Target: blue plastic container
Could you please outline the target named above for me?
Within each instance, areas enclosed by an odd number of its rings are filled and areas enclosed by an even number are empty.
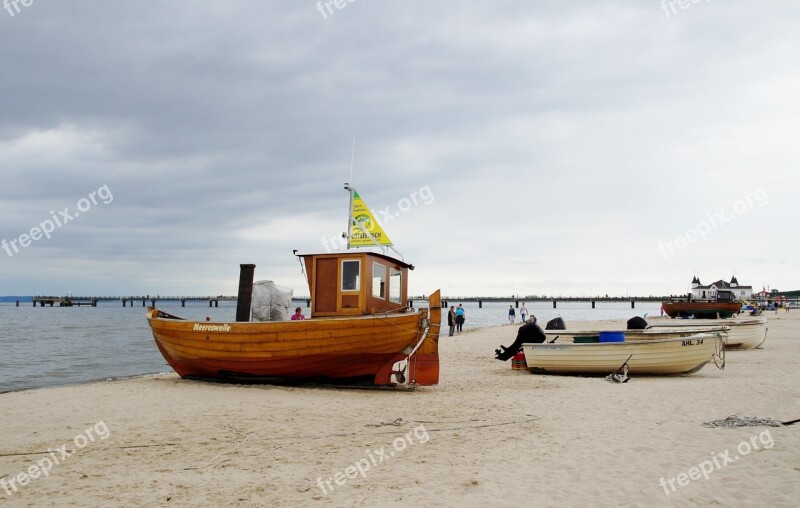
[[[625,336],[624,332],[606,331],[600,331],[599,334],[599,342],[603,343],[606,342],[625,342]]]

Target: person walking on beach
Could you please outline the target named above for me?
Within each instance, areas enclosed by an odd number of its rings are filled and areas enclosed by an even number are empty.
[[[465,321],[465,311],[460,303],[455,312],[456,314],[456,332],[461,332],[463,325]]]
[[[510,324],[514,324],[515,320],[515,311],[512,304],[511,306],[510,304],[508,315],[509,320]]]
[[[521,322],[524,323],[526,322],[528,314],[528,311],[526,307],[525,308],[525,304],[523,301],[520,311]]]
[[[450,306],[449,313],[448,311],[448,316],[449,336],[451,337],[455,334],[456,318],[455,306]]]

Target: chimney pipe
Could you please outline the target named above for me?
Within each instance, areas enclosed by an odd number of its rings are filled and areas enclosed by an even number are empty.
[[[250,319],[250,310],[251,306],[253,282],[254,276],[255,264],[240,264],[240,274],[236,318],[236,322],[248,322]]]

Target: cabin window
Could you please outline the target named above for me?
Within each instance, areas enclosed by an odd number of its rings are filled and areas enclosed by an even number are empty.
[[[342,263],[342,291],[360,291],[360,260],[344,260]]]
[[[392,302],[401,303],[402,281],[402,273],[398,270],[394,268],[390,268],[390,283],[389,287],[390,295],[390,301]]]
[[[373,263],[372,284],[372,296],[376,298],[386,299],[386,268],[384,265],[377,263]]]

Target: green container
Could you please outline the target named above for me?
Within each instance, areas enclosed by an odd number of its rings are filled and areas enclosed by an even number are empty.
[[[583,336],[581,337],[575,337],[573,342],[576,343],[598,343],[599,341],[599,336]]]

